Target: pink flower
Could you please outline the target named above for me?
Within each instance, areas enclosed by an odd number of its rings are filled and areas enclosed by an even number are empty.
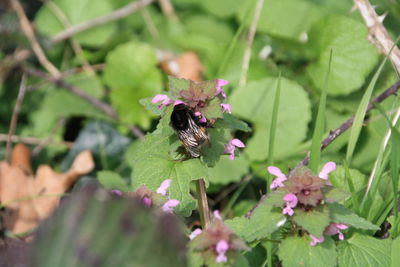
[[[282,213],[291,216],[294,214],[293,208],[295,208],[298,202],[297,196],[292,193],[289,193],[284,196],[283,199],[286,203],[285,208],[284,208]]]
[[[237,139],[231,139],[227,145],[225,145],[225,153],[231,154],[230,155],[229,159],[232,160],[234,160],[235,156],[234,151],[235,153],[236,147],[241,148],[245,147],[244,143],[241,140]]]
[[[323,179],[328,180],[328,174],[336,169],[336,165],[335,162],[327,162],[323,167],[320,173],[319,172],[319,177]]]
[[[200,118],[199,121],[201,123],[206,123],[207,121],[205,117],[203,116],[201,112],[198,111],[194,113],[195,116]]]
[[[216,95],[221,94],[222,97],[226,99],[226,94],[222,88],[220,87],[227,85],[228,83],[228,81],[221,79],[217,79],[216,86]]]
[[[184,102],[180,100],[176,100],[173,104],[173,106],[179,105],[180,104],[184,104]]]
[[[224,112],[227,111],[228,113],[232,113],[232,108],[230,104],[220,104],[222,108],[223,113]]]
[[[220,263],[223,262],[227,262],[227,258],[225,254],[228,250],[229,249],[229,245],[225,240],[221,240],[217,243],[216,248],[216,250],[217,254],[218,254],[216,258],[216,262]]]
[[[114,190],[111,190],[111,193],[118,196],[122,196],[123,195],[122,191],[116,189],[112,189]]]
[[[171,182],[171,179],[167,179],[163,181],[160,186],[157,190],[156,192],[164,196],[168,195],[167,194],[167,191],[170,186]]]
[[[157,103],[161,101],[161,104],[157,106],[160,109],[173,103],[173,102],[167,95],[161,94],[156,94],[158,95],[154,96],[151,102],[153,103]]]
[[[191,240],[198,236],[198,235],[202,233],[202,230],[199,228],[195,229],[189,236],[190,241]]]
[[[152,201],[150,197],[145,196],[144,198],[143,196],[142,202],[144,206],[149,208],[150,206],[151,208],[152,202]]]
[[[215,210],[213,213],[214,218],[220,220],[222,220],[222,218],[220,214],[219,210]]]
[[[324,240],[324,236],[322,236],[319,238],[316,237],[311,234],[310,235],[310,236],[312,240],[309,244],[312,246],[316,246],[318,243],[322,243]]]
[[[339,230],[344,230],[348,228],[348,226],[344,224],[333,223],[329,223],[331,224],[325,229],[324,233],[328,235],[333,235],[338,234],[339,240],[344,240],[344,236],[342,232]]]
[[[273,180],[270,186],[271,189],[274,190],[280,187],[284,187],[283,182],[288,179],[287,178],[285,174],[283,174],[279,168],[274,166],[269,166],[267,169],[269,173],[277,177]]]
[[[163,207],[162,205],[162,210],[167,213],[171,213],[173,212],[173,208],[177,206],[180,202],[180,201],[175,199],[171,199],[164,203]]]
[[[174,199],[170,199],[167,197],[168,199],[164,204],[161,209],[165,212],[170,213],[174,210],[172,209],[177,206],[180,202],[179,200]],[[157,190],[156,192],[164,196],[168,196],[167,195],[167,191],[170,186],[171,182],[171,179],[167,179],[163,181],[160,186]]]

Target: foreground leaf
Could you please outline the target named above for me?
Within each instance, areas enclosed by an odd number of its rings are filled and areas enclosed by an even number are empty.
[[[336,266],[337,256],[336,247],[334,242],[330,237],[326,237],[324,242],[319,244],[316,246],[309,246],[310,239],[307,235],[302,237],[289,237],[283,240],[279,248],[278,255],[282,262],[284,267],[302,266],[313,267],[319,267],[323,266],[325,267]],[[351,265],[342,265],[345,266],[353,266]]]
[[[331,213],[331,215],[333,222],[346,224],[347,225],[352,226],[359,229],[372,230],[379,230],[380,228],[367,220],[361,217],[360,217],[351,210],[337,203],[327,203]]]
[[[367,266],[380,267],[385,267],[390,266],[391,258],[390,260],[391,250],[391,240],[382,240],[361,234],[355,233],[350,239],[340,242],[338,246],[339,266],[346,266],[363,267]]]

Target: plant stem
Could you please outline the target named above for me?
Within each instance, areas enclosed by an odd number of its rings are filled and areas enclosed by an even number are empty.
[[[206,192],[204,179],[200,179],[196,181],[196,186],[198,205],[198,210],[200,215],[201,225],[203,230],[207,228],[210,224],[210,219],[211,221],[210,214]]]

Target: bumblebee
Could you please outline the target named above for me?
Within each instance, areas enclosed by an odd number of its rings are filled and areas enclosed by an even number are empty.
[[[199,122],[199,118],[195,116],[193,112],[189,107],[184,104],[179,104],[175,106],[173,111],[171,115],[171,126],[176,132],[179,139],[186,150],[192,157],[199,157],[200,153],[201,147],[209,141],[209,137],[207,131],[207,123],[203,123]]]

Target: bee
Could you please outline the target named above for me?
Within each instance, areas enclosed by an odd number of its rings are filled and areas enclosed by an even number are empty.
[[[193,112],[189,107],[184,104],[179,104],[175,106],[173,111],[171,115],[171,126],[176,132],[179,139],[188,153],[193,157],[199,157],[201,148],[204,144],[208,143],[209,139],[206,127],[208,123],[203,123],[199,122],[199,118],[195,116]]]

